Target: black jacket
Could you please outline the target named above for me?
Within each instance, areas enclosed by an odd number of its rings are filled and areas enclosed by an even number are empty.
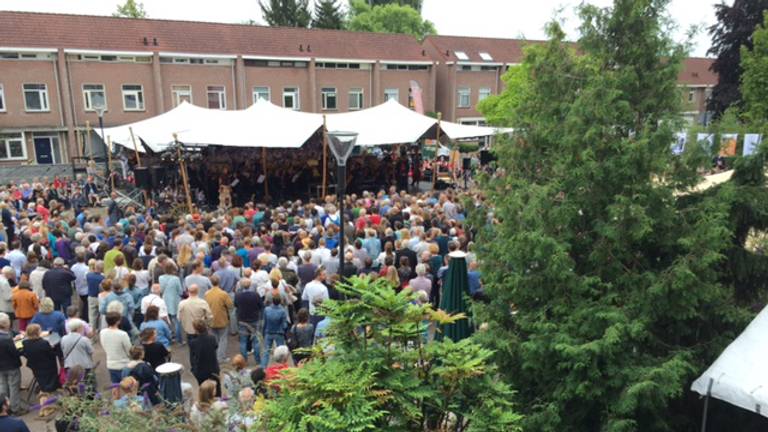
[[[189,342],[190,362],[192,372],[196,377],[205,376],[219,373],[219,366],[216,353],[217,352],[218,344],[215,337],[210,334],[204,334],[196,337]]]
[[[28,339],[23,342],[23,354],[26,359],[26,366],[35,371],[58,372],[58,366],[56,352],[47,340],[39,338],[41,339]]]
[[[7,371],[20,368],[21,366],[20,354],[15,345],[13,337],[10,333],[0,332],[0,371]]]

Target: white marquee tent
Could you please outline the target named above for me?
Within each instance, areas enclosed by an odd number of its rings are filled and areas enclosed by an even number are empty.
[[[706,372],[693,382],[691,389],[703,396],[711,396],[755,413],[768,417],[768,370],[764,367],[768,359],[768,308],[766,306],[739,336],[732,342],[706,371]]]
[[[279,107],[267,101],[260,101],[245,110],[217,110],[198,107],[185,102],[163,114],[130,124],[104,129],[104,135],[111,138],[113,142],[133,149],[129,128],[133,130],[134,136],[143,140],[152,151],[160,151],[172,141],[174,132],[180,141],[187,145],[198,146],[216,145],[238,147],[299,148],[323,127],[323,115],[301,112]],[[426,134],[434,135],[438,124],[437,120],[417,113],[392,100],[377,106],[358,111],[327,115],[327,127],[329,131],[339,130],[352,131],[359,133],[357,144],[363,146],[383,145],[415,142]],[[510,130],[442,122],[440,126],[444,135],[452,139],[490,136]]]

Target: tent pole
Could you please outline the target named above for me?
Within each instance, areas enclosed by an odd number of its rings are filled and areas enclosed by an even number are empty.
[[[108,167],[112,168],[111,167],[112,163],[112,147],[111,136],[107,136],[107,147]],[[110,174],[108,179],[104,179],[110,182],[111,187],[110,191],[115,189],[114,178],[115,177]],[[109,172],[106,173],[109,174]]]
[[[327,192],[327,162],[328,140],[328,135],[326,119],[326,115],[323,113],[323,154],[322,185],[322,198],[325,199]]]
[[[133,145],[134,148],[137,161],[137,165],[140,169],[141,165],[141,161],[136,141],[133,131],[132,132],[132,127],[129,126],[129,130]]]
[[[438,123],[437,122],[438,127],[436,133],[436,142],[435,153],[433,158],[432,175],[432,190],[434,191],[436,187],[438,160],[438,156],[440,145],[440,137],[441,123],[442,113],[438,111],[437,115]]]
[[[264,189],[265,203],[269,194],[268,191],[268,177],[267,173],[266,154],[266,147],[262,147],[262,153],[261,157],[262,161],[262,167],[264,178]]]
[[[175,132],[173,135],[174,143],[176,147],[178,162],[179,160],[180,171],[182,176],[182,180],[185,191],[187,205],[189,214],[193,214],[193,208],[191,196],[189,187],[185,161],[182,157],[181,149],[179,144],[177,140],[177,135]]]
[[[710,377],[708,385],[707,393],[705,397],[702,420],[701,432],[706,432],[708,412],[709,401],[714,380]]]
[[[91,128],[90,121],[86,121],[86,143],[88,151],[88,158],[92,160],[93,158],[93,150],[91,138]]]

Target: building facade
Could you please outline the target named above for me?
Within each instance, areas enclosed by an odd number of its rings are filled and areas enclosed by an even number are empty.
[[[363,109],[393,99],[411,107],[413,87],[420,87],[424,112],[441,112],[444,119],[469,124],[485,124],[482,116],[476,109],[477,101],[503,90],[502,74],[511,66],[522,61],[522,47],[527,41],[430,35],[423,43],[408,35],[269,27],[195,22],[19,12],[0,12],[0,165],[66,163],[73,158],[99,152],[86,136],[96,141],[99,137],[86,131],[99,126],[98,108],[105,107],[102,119],[106,128],[149,118],[169,110],[184,101],[212,109],[245,109],[261,97],[286,108],[319,113],[332,113]],[[716,79],[708,70],[707,59],[690,59],[680,77],[681,85],[691,89],[684,92],[692,118],[700,118],[707,92]]]

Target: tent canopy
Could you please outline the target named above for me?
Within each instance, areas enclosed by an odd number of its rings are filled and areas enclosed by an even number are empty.
[[[323,127],[323,114],[307,113],[279,107],[267,101],[260,100],[246,110],[217,110],[198,107],[186,102],[163,114],[133,123],[103,130],[105,137],[111,137],[112,141],[133,150],[129,128],[133,130],[134,136],[144,141],[153,152],[162,151],[173,139],[174,133],[184,144],[198,146],[215,145],[237,147],[299,148]],[[415,112],[392,100],[367,109],[345,113],[326,115],[328,131],[341,130],[358,132],[357,145],[368,146],[407,143],[414,143],[424,136],[435,137],[438,123],[436,119]],[[452,139],[489,136],[506,130],[441,122],[442,133]]]
[[[747,410],[768,417],[768,370],[764,367],[768,359],[768,308],[766,306],[748,326],[723,352],[704,374],[693,382],[691,389],[705,397],[709,391],[711,396]]]

